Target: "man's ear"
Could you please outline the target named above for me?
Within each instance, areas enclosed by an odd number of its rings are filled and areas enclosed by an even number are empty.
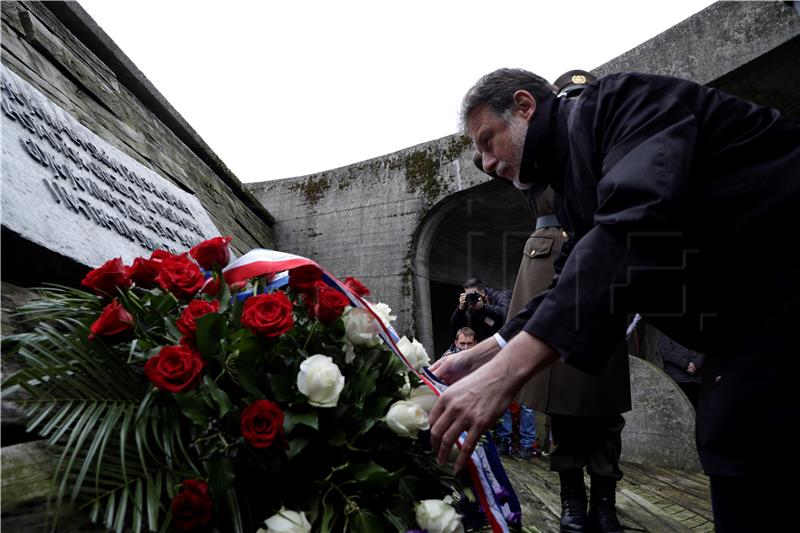
[[[536,99],[531,93],[525,90],[517,90],[512,97],[515,105],[516,111],[520,112],[523,117],[526,121],[530,121],[534,116],[536,108]]]

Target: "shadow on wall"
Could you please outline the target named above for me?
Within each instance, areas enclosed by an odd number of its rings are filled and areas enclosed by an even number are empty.
[[[526,239],[533,230],[534,219],[521,193],[508,184],[497,181],[491,181],[446,197],[431,209],[418,228],[415,238],[415,321],[418,335],[427,349],[433,348],[432,357],[437,357],[450,345],[452,334],[449,329],[449,319],[457,303],[462,283],[470,277],[478,277],[489,287],[512,290]]]

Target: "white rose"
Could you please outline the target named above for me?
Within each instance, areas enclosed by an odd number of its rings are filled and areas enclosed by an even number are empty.
[[[366,309],[350,307],[344,313],[343,318],[347,340],[354,345],[373,347],[380,344],[380,338],[378,334],[378,330],[374,322],[373,316]]]
[[[416,438],[418,431],[429,429],[428,415],[425,411],[419,404],[405,400],[394,402],[385,417],[385,421],[396,434],[403,437]]]
[[[438,397],[432,389],[426,385],[423,385],[418,387],[412,391],[409,397],[409,401],[416,403],[426,411],[429,415]]]
[[[391,314],[392,312],[391,308],[387,304],[380,302],[373,304],[371,302],[367,302],[370,306],[373,312],[381,319],[384,324],[388,326],[393,321],[397,318],[396,316]]]
[[[432,499],[422,501],[415,507],[416,515],[416,519],[419,526],[431,533],[463,533],[464,531],[460,516],[453,507],[444,501]]]
[[[429,357],[422,344],[415,339],[413,341],[409,341],[407,337],[403,336],[397,343],[398,348],[408,361],[416,370],[429,365],[430,363]]]
[[[350,364],[355,360],[356,355],[354,350],[354,346],[349,340],[345,340],[344,348],[345,358],[345,363]]]
[[[401,393],[404,398],[408,398],[409,394],[411,391],[411,384],[407,373],[404,371],[401,373],[404,378],[404,383],[399,392]]]
[[[300,370],[297,376],[297,386],[300,392],[306,396],[311,405],[319,407],[335,407],[344,386],[344,378],[340,370],[331,358],[320,354],[316,354],[304,360],[300,366]]]
[[[265,523],[267,529],[260,528],[256,533],[310,533],[311,529],[311,525],[307,520],[304,512],[290,511],[282,507],[279,512],[266,519]]]

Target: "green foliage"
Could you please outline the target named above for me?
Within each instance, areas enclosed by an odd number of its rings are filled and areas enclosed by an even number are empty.
[[[382,420],[392,403],[402,399],[409,373],[387,348],[355,348],[356,359],[346,362],[343,319],[324,326],[310,317],[301,296],[292,293],[294,328],[277,339],[261,337],[241,326],[242,304],[224,283],[218,299],[220,311],[197,318],[194,341],[204,363],[203,375],[187,390],[174,393],[156,388],[143,373],[144,365],[164,347],[178,345],[182,335],[176,324],[186,306],[169,293],[132,287],[119,293],[118,299],[136,321],[130,336],[88,339],[90,328],[108,301],[80,290],[56,286],[40,290],[41,298],[19,310],[19,315],[30,324],[30,332],[3,339],[4,357],[17,357],[22,369],[2,382],[4,393],[23,390],[29,431],[42,435],[60,453],[54,479],[52,531],[58,531],[58,516],[68,506],[78,505],[96,521],[115,531],[160,531],[169,529],[172,519],[170,505],[184,479],[207,480],[214,503],[214,526],[222,531],[253,531],[282,507],[306,512],[316,531],[403,531],[414,526],[414,503],[421,499],[440,498],[453,492],[455,481],[444,472],[418,441],[396,436]],[[317,353],[331,358],[344,376],[345,384],[335,407],[314,407],[298,389],[297,377],[302,361]],[[241,418],[243,410],[260,399],[275,402],[283,413],[282,434],[267,448],[257,448],[243,436]]]
[[[26,393],[18,402],[27,407],[28,431],[36,431],[60,452],[53,483],[58,487],[54,500],[55,520],[66,504],[89,508],[92,518],[120,532],[134,509],[140,510],[132,525],[133,531],[158,530],[158,518],[164,510],[163,495],[173,495],[176,477],[196,476],[197,469],[184,447],[181,432],[186,426],[178,405],[150,393],[148,383],[141,378],[141,361],[152,338],[165,338],[165,331],[143,321],[141,325],[143,334],[139,342],[113,345],[87,339],[89,326],[102,310],[102,303],[97,297],[72,289],[56,287],[41,291],[42,298],[21,309],[20,316],[34,326],[32,332],[4,338],[4,357],[18,357],[24,368],[3,381],[4,394],[11,389],[21,389]],[[136,301],[143,316],[151,317],[149,302]],[[58,528],[54,519],[51,530]]]

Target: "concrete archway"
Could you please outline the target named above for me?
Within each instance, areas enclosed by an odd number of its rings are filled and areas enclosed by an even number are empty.
[[[506,183],[493,180],[455,193],[444,198],[431,208],[420,224],[414,236],[413,268],[414,272],[414,302],[416,333],[433,357],[438,356],[450,343],[449,318],[455,306],[463,281],[470,277],[479,277],[487,286],[512,290],[525,241],[532,230],[534,219],[521,193]]]

